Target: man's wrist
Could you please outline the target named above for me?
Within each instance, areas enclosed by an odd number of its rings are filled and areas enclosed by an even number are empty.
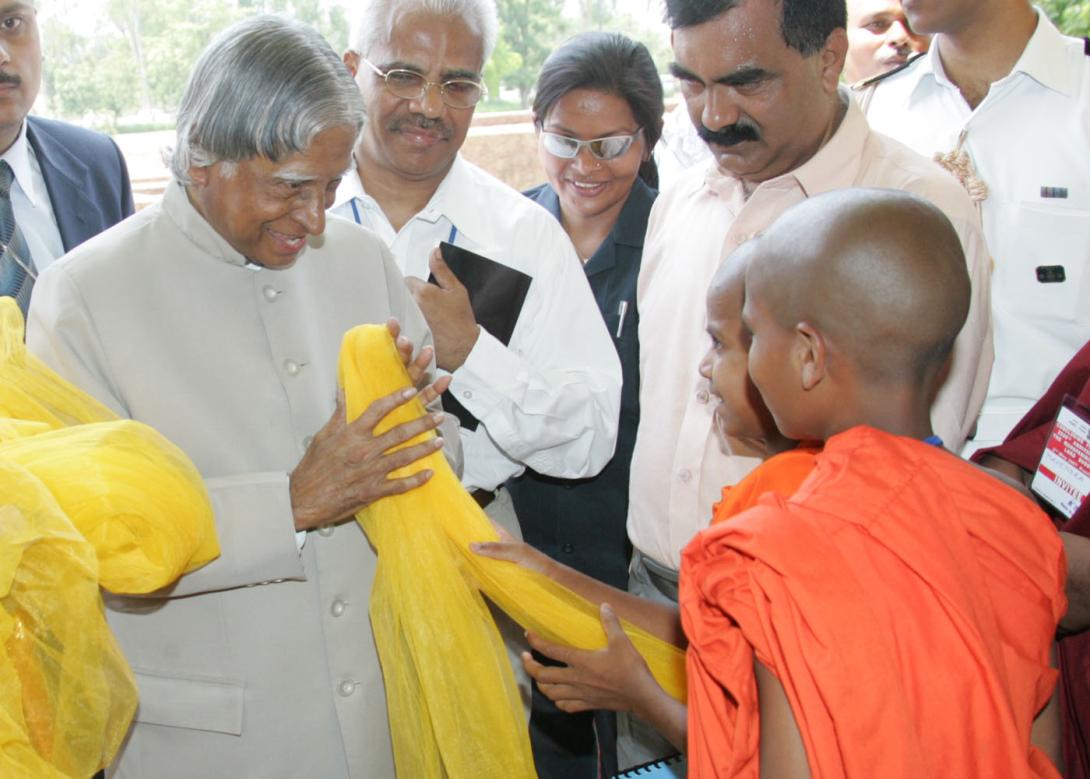
[[[451,361],[446,365],[438,365],[444,370],[453,373],[462,367],[469,358],[473,350],[480,338],[481,329],[479,325],[475,325],[472,337],[466,339],[467,344],[458,349],[457,353]]]

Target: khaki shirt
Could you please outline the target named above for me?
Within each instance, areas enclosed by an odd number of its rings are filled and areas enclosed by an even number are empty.
[[[736,483],[759,462],[755,458],[720,452],[713,431],[708,381],[698,374],[698,365],[707,348],[705,296],[714,272],[737,246],[767,228],[784,210],[810,196],[835,189],[857,186],[903,189],[928,199],[948,215],[961,239],[973,288],[969,317],[956,342],[951,370],[933,405],[933,427],[950,449],[956,452],[971,431],[983,400],[993,359],[989,313],[989,259],[974,206],[961,186],[940,167],[888,138],[872,132],[857,105],[852,101],[842,122],[827,144],[798,169],[760,184],[747,199],[740,180],[721,174],[715,166],[695,169],[659,197],[651,213],[637,293],[641,355],[641,416],[632,463],[628,532],[635,547],[658,562],[677,569],[681,550],[697,531],[707,526],[723,486]]]

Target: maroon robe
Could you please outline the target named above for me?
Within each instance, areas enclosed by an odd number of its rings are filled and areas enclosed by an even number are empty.
[[[978,451],[972,458],[975,462],[989,454],[993,454],[1018,466],[1031,473],[1035,472],[1044,451],[1053,423],[1067,395],[1074,397],[1079,404],[1090,408],[1090,342],[1072,358],[1042,397],[1010,433],[1002,445]],[[1058,646],[1061,681],[1060,688],[1064,730],[1064,754],[1067,779],[1090,779],[1090,630],[1061,639]],[[1059,529],[1065,532],[1090,538],[1090,500],[1085,500],[1069,521],[1055,515]]]

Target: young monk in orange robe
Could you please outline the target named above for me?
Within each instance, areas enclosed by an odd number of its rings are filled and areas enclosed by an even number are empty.
[[[567,667],[543,666],[526,654],[524,662],[543,690],[566,712],[602,709],[632,712],[656,728],[681,751],[685,746],[686,708],[660,688],[620,627],[617,615],[683,647],[684,640],[676,607],[647,601],[578,573],[521,542],[480,543],[474,547],[478,553],[512,561],[542,572],[591,601],[611,605],[603,607],[603,623],[611,642],[605,651],[589,652],[564,647],[530,636],[532,647],[565,663]],[[716,505],[714,523],[750,506],[766,490],[790,496],[813,468],[816,449],[782,437],[747,375],[748,340],[741,322],[744,286],[745,263],[731,261],[714,278],[707,295],[708,331],[712,343],[699,368],[717,402],[715,413],[716,433],[722,443],[727,438],[769,458],[737,485],[724,488],[722,501]]]
[[[1032,729],[1053,692],[1056,676],[1048,658],[1056,625],[1065,608],[1063,551],[1049,520],[1024,496],[930,442],[929,406],[953,342],[967,315],[970,286],[957,236],[941,212],[910,195],[886,190],[842,190],[810,199],[787,212],[763,236],[748,243],[744,321],[750,333],[749,373],[783,434],[794,439],[825,441],[814,471],[791,498],[766,495],[759,505],[699,534],[682,555],[680,609],[689,647],[689,777],[1058,777]]]

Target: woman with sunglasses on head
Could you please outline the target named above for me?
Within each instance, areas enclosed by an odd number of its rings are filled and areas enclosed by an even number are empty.
[[[597,477],[572,482],[545,477],[530,471],[508,483],[526,542],[573,568],[622,589],[627,585],[630,553],[626,529],[630,461],[639,417],[639,358],[636,286],[648,216],[656,194],[657,174],[651,153],[661,133],[664,94],[657,70],[646,46],[617,33],[589,32],[570,38],[548,57],[539,75],[533,107],[540,157],[549,182],[524,193],[555,215],[573,242],[622,363],[623,381],[619,431],[614,458]],[[616,773],[612,714],[563,714],[534,687],[530,734],[541,779],[599,776],[595,730],[601,745],[602,776]]]

